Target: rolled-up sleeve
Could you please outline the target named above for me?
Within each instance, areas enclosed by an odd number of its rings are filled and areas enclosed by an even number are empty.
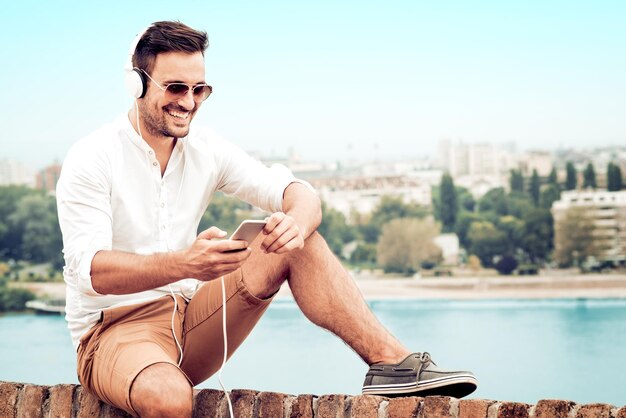
[[[65,265],[64,274],[67,283],[76,287],[81,293],[94,296],[99,295],[93,288],[91,280],[91,263],[96,253],[101,250],[110,250],[112,246],[112,235],[111,182],[110,169],[105,158],[101,156],[93,157],[94,153],[81,152],[81,146],[75,146],[68,154],[64,162],[56,191],[59,221],[63,237]],[[87,155],[93,156],[88,159]]]
[[[292,183],[296,182],[304,184],[313,192],[315,191],[309,183],[295,177],[287,167],[281,164],[274,164],[268,167],[261,162],[255,159],[233,144],[224,142],[222,146],[226,152],[221,153],[220,170],[220,178],[217,189],[229,195],[234,195],[240,199],[260,208],[272,212],[282,211],[283,196],[286,188]]]

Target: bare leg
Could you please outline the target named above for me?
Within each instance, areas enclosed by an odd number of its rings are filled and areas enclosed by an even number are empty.
[[[157,363],[146,368],[138,375],[132,385],[130,397],[132,406],[141,417],[169,417],[184,418],[192,416],[193,396],[192,388],[189,382],[180,370],[171,364],[167,363]]]
[[[306,317],[314,323],[334,333],[353,349],[367,364],[382,363],[397,363],[411,353],[393,336],[382,325],[370,310],[351,277],[331,251],[322,237],[316,232],[307,239],[303,249],[281,255],[265,254],[257,248],[243,267],[244,281],[251,293],[261,298],[270,296],[287,280],[295,300]]]

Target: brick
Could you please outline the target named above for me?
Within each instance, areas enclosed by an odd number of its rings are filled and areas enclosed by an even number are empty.
[[[193,418],[201,418],[228,417],[228,406],[222,390],[204,389],[194,392],[194,397]]]
[[[387,408],[387,418],[417,418],[421,408],[423,398],[419,397],[402,397],[390,399]]]
[[[25,385],[18,399],[17,406],[17,411],[16,418],[36,418],[43,417],[43,405],[47,395],[47,387],[34,385]]]
[[[105,403],[103,403],[101,407],[101,411],[100,418],[133,418],[127,412]]]
[[[0,417],[7,418],[14,418],[16,415],[16,406],[19,393],[22,387],[21,384],[6,382],[0,382]]]
[[[610,415],[612,407],[611,405],[597,403],[595,404],[590,404],[582,405],[577,412],[576,418],[610,418]]]
[[[575,403],[570,401],[560,400],[539,400],[536,405],[535,410],[534,418],[567,418]]]
[[[76,412],[76,418],[98,418],[100,415],[100,410],[102,402],[96,397],[92,394],[81,387],[78,387],[75,392],[73,408]]]
[[[255,399],[258,393],[258,392],[251,390],[238,389],[230,391],[230,397],[233,408],[234,416],[238,418],[253,418],[254,414]]]
[[[490,406],[495,402],[493,401],[477,399],[468,399],[464,400],[459,400],[459,411],[458,418],[488,418],[488,410]]]
[[[284,414],[284,402],[286,395],[281,393],[269,392],[262,392],[257,396],[258,408],[258,418],[273,418],[282,417]]]
[[[313,395],[298,395],[291,403],[291,412],[289,418],[314,418],[313,409]]]
[[[450,407],[450,402],[451,398],[447,397],[437,396],[429,396],[424,398],[422,411],[420,412],[419,417],[430,418],[453,418]]]
[[[529,405],[524,403],[510,402],[504,402],[499,405],[498,409],[497,418],[529,418]]]
[[[387,398],[378,396],[366,395],[359,395],[352,398],[350,417],[353,418],[378,418],[378,410],[382,401]]]
[[[59,384],[49,388],[49,394],[46,407],[44,409],[44,418],[63,418],[70,417],[72,412],[72,405],[74,393],[76,386],[68,384]]]
[[[318,405],[317,412],[315,416],[317,418],[343,418],[345,414],[348,405],[348,401],[345,395],[332,394],[330,395],[325,395],[321,396],[318,400]]]

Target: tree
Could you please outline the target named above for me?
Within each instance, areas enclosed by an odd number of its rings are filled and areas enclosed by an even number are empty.
[[[621,168],[617,165],[611,162],[607,167],[607,191],[617,191],[621,190],[623,186]]]
[[[548,209],[541,209],[537,208],[527,213],[522,220],[524,221],[524,226],[520,243],[520,247],[528,256],[533,263],[537,263],[547,259],[553,247],[553,238],[554,234],[553,223],[553,219],[551,213]]]
[[[414,203],[404,203],[401,197],[383,196],[377,206],[372,213],[368,223],[360,224],[359,228],[366,242],[376,243],[380,236],[382,225],[393,219],[406,218],[425,218],[430,212],[424,207]]]
[[[479,212],[494,212],[498,215],[504,215],[508,214],[507,200],[504,189],[501,187],[489,190],[479,201],[478,204]]]
[[[439,262],[441,258],[441,249],[434,243],[434,239],[439,233],[439,229],[431,217],[423,219],[409,218],[394,219],[383,225],[377,249],[378,264],[382,266],[386,272],[397,272],[407,274],[411,274],[419,270],[423,262]]]
[[[533,169],[529,188],[529,192],[534,205],[537,206],[539,205],[540,195],[540,182],[538,174],[536,169]]]
[[[16,258],[36,262],[48,262],[53,261],[55,265],[59,265],[62,252],[62,239],[57,216],[56,203],[55,198],[39,193],[24,196],[17,202],[14,212],[8,217],[8,221],[11,226],[20,236],[20,241],[15,243],[19,252]]]
[[[468,239],[470,243],[469,249],[470,253],[474,254],[480,258],[482,264],[486,267],[492,267],[493,263],[494,257],[503,254],[503,250],[507,245],[507,237],[503,232],[497,229],[493,223],[485,221],[471,223],[468,233]]]
[[[322,203],[322,222],[317,230],[326,240],[330,248],[338,257],[342,257],[342,251],[345,244],[355,240],[357,236],[357,229],[347,224],[345,216],[340,212],[332,208],[330,208],[324,203]]]
[[[558,186],[552,184],[548,184],[548,186],[544,188],[541,192],[540,198],[540,202],[539,207],[546,209],[550,209],[552,206],[552,204],[560,199],[560,191]]]
[[[22,259],[22,248],[23,232],[21,224],[17,225],[8,218],[15,212],[18,204],[23,197],[33,195],[42,195],[42,192],[22,186],[0,186],[0,257],[7,259]]]
[[[520,219],[511,215],[508,215],[501,217],[496,225],[499,231],[503,232],[506,236],[505,245],[500,250],[500,254],[514,254],[517,249],[521,246],[525,231],[525,223]]]
[[[514,169],[510,171],[510,181],[509,179],[511,192],[518,192],[523,193],[524,191],[524,179],[521,170],[516,170]]]
[[[439,191],[440,197],[439,215],[438,217],[442,223],[444,232],[449,232],[453,230],[456,223],[458,208],[457,194],[452,177],[446,172],[442,177]]]
[[[466,188],[462,187],[456,187],[457,199],[459,203],[459,209],[469,212],[474,212],[476,204],[476,202],[473,196]],[[458,220],[458,215],[457,218]]]
[[[575,190],[577,187],[577,173],[573,163],[571,162],[567,162],[566,165],[566,178],[565,189],[568,190]]]
[[[213,198],[207,209],[203,215],[199,224],[198,233],[212,226],[216,226],[221,229],[232,233],[243,220],[252,216],[251,212],[250,205],[234,197],[225,195],[221,193],[216,193]]]
[[[597,186],[595,170],[593,165],[590,161],[586,167],[583,173],[583,188],[590,188],[595,189]]]
[[[560,266],[567,267],[574,265],[579,265],[588,257],[596,255],[597,249],[594,241],[593,232],[594,228],[593,221],[587,213],[584,208],[571,208],[567,210],[562,218],[557,218],[555,226],[555,259]]]
[[[460,245],[465,248],[469,247],[469,240],[467,236],[472,223],[478,221],[483,220],[480,214],[476,213],[465,212],[461,212],[458,219],[456,224],[455,231],[459,239]]]
[[[555,167],[553,167],[548,177],[547,182],[549,185],[553,185],[557,187],[558,189],[558,183],[557,172]]]

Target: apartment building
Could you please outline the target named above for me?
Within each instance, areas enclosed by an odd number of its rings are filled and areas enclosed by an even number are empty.
[[[626,263],[626,191],[609,192],[604,190],[585,190],[583,191],[569,191],[561,193],[561,199],[553,203],[552,209],[555,225],[555,248],[559,242],[558,236],[561,232],[560,225],[566,215],[568,210],[574,208],[580,208],[586,217],[592,221],[594,246],[598,249],[597,258],[601,261],[610,261],[616,263]]]

